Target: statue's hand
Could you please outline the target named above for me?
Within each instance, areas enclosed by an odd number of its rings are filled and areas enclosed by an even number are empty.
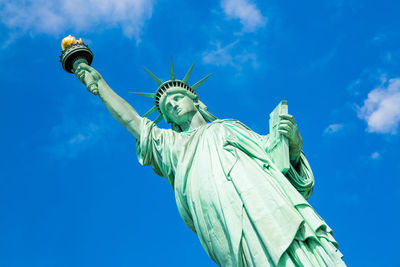
[[[302,139],[299,132],[298,128],[293,116],[288,114],[281,114],[280,116],[281,120],[280,120],[278,129],[280,133],[281,133],[288,138],[289,144],[289,148],[290,160],[293,162],[297,163],[298,159],[300,158],[300,154],[302,149]]]
[[[87,87],[88,91],[89,91],[95,95],[99,94],[98,89],[98,84],[100,80],[102,80],[100,73],[86,63],[80,63],[75,71],[75,73],[79,80]]]

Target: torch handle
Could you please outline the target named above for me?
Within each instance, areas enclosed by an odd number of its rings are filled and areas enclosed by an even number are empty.
[[[97,84],[94,80],[91,74],[86,71],[84,80],[86,84],[87,89],[91,92],[96,95],[98,94],[98,88]],[[84,58],[79,58],[75,60],[73,64],[73,70],[75,74],[75,71],[81,63],[89,64],[88,63],[88,61]]]

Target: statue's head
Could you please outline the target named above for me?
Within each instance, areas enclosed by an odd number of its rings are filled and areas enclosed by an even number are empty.
[[[207,76],[190,87],[187,83],[194,65],[194,63],[182,80],[176,80],[173,68],[172,59],[171,60],[171,80],[163,82],[146,69],[146,70],[159,86],[156,93],[133,93],[155,99],[155,106],[142,116],[146,117],[158,110],[160,114],[154,122],[157,123],[164,118],[166,122],[171,124],[171,128],[177,131],[181,131],[179,126],[191,119],[198,111],[208,123],[216,119],[211,113],[209,113],[207,108],[200,100],[195,90],[211,75]]]
[[[190,120],[198,111],[198,106],[199,101],[197,96],[191,93],[178,89],[171,89],[166,92],[161,101],[159,105],[161,112],[164,118],[168,123],[180,125]]]

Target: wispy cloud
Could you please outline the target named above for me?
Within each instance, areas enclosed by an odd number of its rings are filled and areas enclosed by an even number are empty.
[[[370,132],[396,134],[400,119],[400,78],[395,78],[387,80],[383,78],[383,83],[378,87],[369,92],[367,99],[365,99],[362,107],[358,108],[358,117],[366,121],[368,125],[367,131]]]
[[[213,46],[210,50],[206,51],[202,54],[202,61],[207,64],[212,64],[218,66],[231,66],[241,70],[243,64],[249,62],[254,69],[258,66],[256,53],[248,52],[245,48],[237,52],[236,46],[240,40],[237,40],[233,42],[223,47],[222,47],[220,41],[211,45]]]
[[[343,130],[344,126],[343,124],[330,124],[326,129],[325,127],[324,133],[327,134],[332,134],[340,131]]]
[[[76,100],[72,95],[66,98],[62,107],[60,107],[61,113],[59,123],[54,125],[49,133],[48,139],[49,143],[45,148],[53,157],[67,159],[72,159],[77,157],[86,151],[96,146],[100,146],[105,147],[110,146],[110,142],[105,141],[105,136],[111,137],[115,135],[116,128],[108,124],[112,121],[104,117],[109,115],[104,110],[101,103],[94,97],[90,103],[82,103]],[[87,111],[77,113],[77,111],[82,109]],[[90,104],[90,108],[86,106]]]
[[[263,16],[260,11],[255,4],[251,3],[247,0],[221,0],[221,6],[224,12],[229,19],[239,19],[241,24],[243,25],[243,32],[252,32],[260,28],[265,26],[267,21],[266,17]]]
[[[0,0],[0,22],[9,28],[11,37],[17,34],[43,34],[58,35],[62,34],[66,31],[84,31],[89,32],[94,31],[100,28],[115,28],[120,27],[126,36],[140,40],[140,35],[145,21],[151,17],[153,6],[153,0],[88,0],[84,1],[76,0],[70,0],[66,1],[58,0],[51,1],[43,0],[10,1]]]
[[[104,124],[96,118],[96,122],[91,122],[87,124],[82,123],[78,123],[71,120],[65,120],[60,124],[55,126],[52,130],[50,134],[51,145],[46,149],[54,156],[64,158],[75,158],[81,153],[93,146],[100,141],[100,137],[102,134]]]
[[[370,156],[371,159],[375,160],[380,158],[381,156],[382,155],[378,152],[373,152]]]
[[[311,60],[310,62],[306,63],[302,69],[302,71],[307,72],[314,72],[325,68],[335,57],[337,53],[338,42],[337,44],[334,44],[334,46],[324,54],[321,56],[317,58]]]

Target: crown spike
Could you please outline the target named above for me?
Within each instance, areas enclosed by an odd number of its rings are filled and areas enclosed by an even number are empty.
[[[195,90],[207,79],[212,75],[210,74],[208,75],[207,76],[203,78],[192,86],[191,86],[193,90],[197,91]]]
[[[162,120],[163,119],[163,115],[161,113],[154,121],[155,125],[156,124]]]
[[[194,62],[187,73],[186,74],[182,81],[183,83],[187,83],[191,74],[192,71],[195,64],[195,62]]]
[[[152,73],[147,69],[144,67],[143,67],[147,72],[153,79],[158,85],[161,85],[163,82]]]
[[[153,106],[152,108],[143,115],[143,117],[147,117],[152,114],[156,111],[158,110],[157,107],[158,106]]]
[[[170,77],[172,81],[175,80],[175,76],[173,64],[172,57],[171,58],[171,66],[170,73]]]
[[[133,92],[129,92],[129,93],[142,96],[154,99],[156,95],[155,93],[147,93]]]

